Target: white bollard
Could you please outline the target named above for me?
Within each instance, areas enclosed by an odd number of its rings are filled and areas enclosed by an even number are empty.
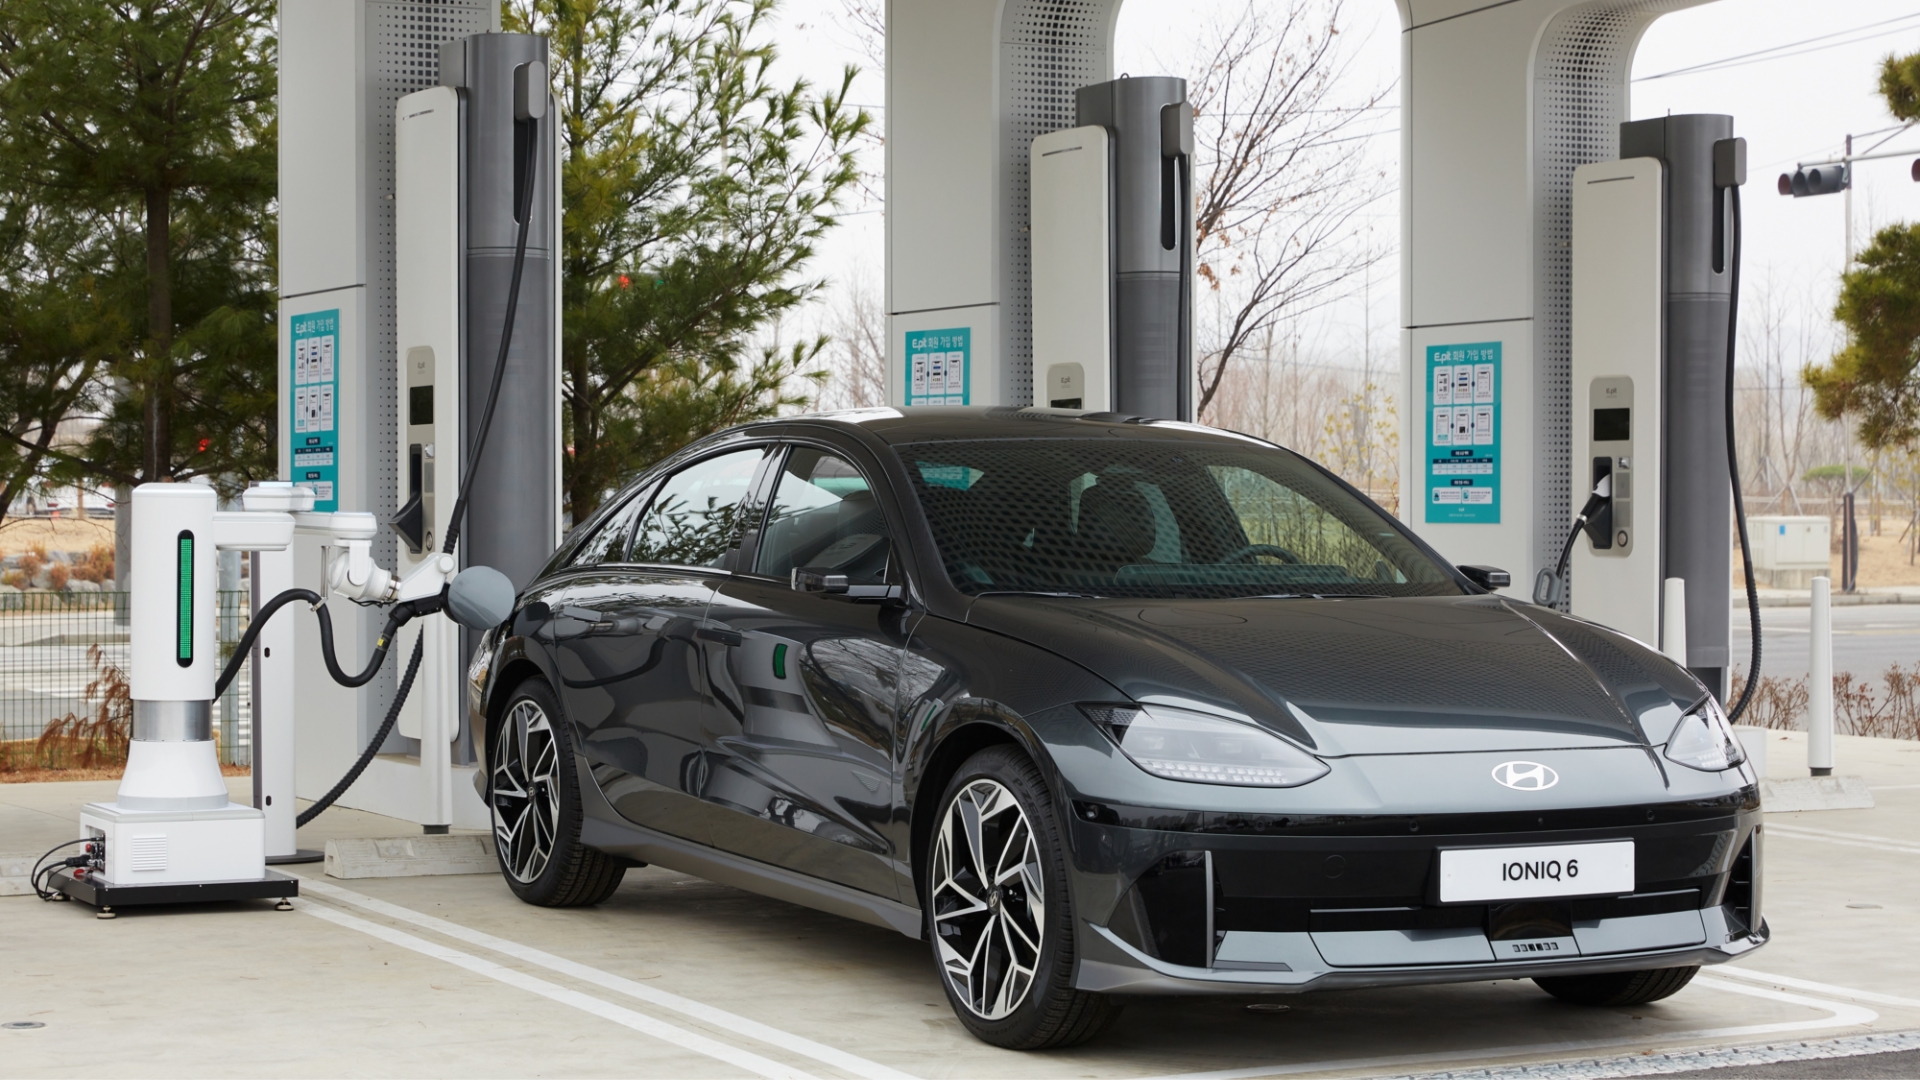
[[[1811,582],[1808,727],[1807,750],[1809,772],[1814,776],[1827,776],[1832,774],[1834,718],[1831,609],[1830,604],[1830,579],[1816,576]]]
[[[1688,666],[1685,580],[1681,578],[1666,578],[1664,582],[1661,627],[1661,652],[1682,667]]]

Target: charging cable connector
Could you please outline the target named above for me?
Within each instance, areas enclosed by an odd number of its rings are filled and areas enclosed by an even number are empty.
[[[1537,576],[1533,592],[1533,602],[1543,606],[1555,606],[1562,600],[1573,545],[1591,518],[1607,506],[1611,499],[1612,477],[1608,475],[1600,478],[1582,509],[1572,523],[1555,568],[1541,570]]]

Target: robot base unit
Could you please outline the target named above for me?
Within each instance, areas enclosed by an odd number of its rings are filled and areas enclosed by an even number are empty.
[[[288,491],[249,500],[249,510],[220,513],[214,490],[199,484],[145,484],[135,490],[133,504],[139,542],[134,545],[130,677],[134,716],[127,765],[114,802],[86,804],[81,815],[81,838],[92,840],[90,865],[56,872],[50,882],[57,890],[107,911],[116,906],[208,900],[296,896],[297,880],[266,869],[264,815],[260,809],[230,801],[210,728],[220,664],[212,613],[217,610],[215,551],[283,551],[292,541],[294,521],[284,505],[266,509],[262,501],[291,495]]]

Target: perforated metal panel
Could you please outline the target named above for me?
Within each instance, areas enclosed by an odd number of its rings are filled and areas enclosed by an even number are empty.
[[[1570,383],[1571,177],[1578,165],[1618,158],[1619,124],[1629,118],[1628,86],[1633,52],[1641,34],[1660,15],[1696,5],[1702,0],[1636,0],[1607,7],[1587,7],[1566,13],[1549,24],[1536,54],[1534,128],[1535,236],[1535,445],[1539,465],[1535,475],[1533,542],[1535,566],[1554,566],[1572,517]],[[1564,610],[1571,596],[1571,584],[1561,604]]]
[[[1029,155],[1031,141],[1040,134],[1075,126],[1075,92],[1079,87],[1110,80],[1112,28],[1120,0],[1008,0],[1003,16],[1000,49],[1001,116],[1004,152],[1001,193],[1007,237],[1002,249],[1003,308],[1001,354],[1004,358],[1002,399],[1009,404],[1026,405],[1032,403],[1031,290],[1029,234]]]

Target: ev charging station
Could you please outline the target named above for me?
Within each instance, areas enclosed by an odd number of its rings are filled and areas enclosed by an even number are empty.
[[[132,690],[136,713],[130,763],[115,802],[89,805],[81,816],[85,853],[64,863],[54,886],[109,913],[116,904],[295,895],[298,883],[266,866],[318,857],[295,849],[296,825],[351,791],[351,805],[419,823],[429,833],[490,824],[477,792],[477,753],[465,723],[467,667],[477,632],[497,624],[561,538],[557,146],[544,38],[500,33],[498,4],[460,0],[304,0],[281,8],[281,274],[279,395],[282,480],[248,489],[243,511],[220,513],[208,486],[149,484],[135,490]],[[210,706],[252,649],[256,762],[252,806],[230,803],[210,737]],[[254,607],[248,633],[223,671],[213,646],[215,549],[253,552]],[[412,654],[396,687],[388,651]],[[298,600],[316,616],[274,615]],[[299,797],[316,804],[295,820]],[[501,396],[514,403],[495,422]]]
[[[404,577],[441,559],[458,491],[472,480],[458,565],[496,566],[518,587],[530,580],[560,538],[560,433],[556,149],[543,39],[500,33],[500,4],[489,0],[302,0],[282,4],[280,43],[281,477],[314,490],[315,502],[293,537],[292,583],[315,589],[335,551],[333,514],[350,511],[371,514],[370,558]],[[466,665],[475,636],[436,618],[393,646],[402,659],[422,634],[422,666],[392,734],[345,798],[345,804],[421,824],[429,831],[488,825],[474,782],[479,755],[464,722]],[[256,671],[265,672],[257,724],[269,755],[279,734],[292,782],[275,803],[319,797],[355,762],[391,707],[404,663],[388,664],[365,688],[341,688],[321,665],[313,619],[290,620],[291,646],[255,655]],[[500,381],[501,408],[474,477],[467,476],[498,358],[523,196],[530,208],[514,329]],[[365,656],[382,626],[378,610],[338,611],[338,645],[342,656]],[[291,852],[291,821],[278,845]]]
[[[1396,0],[1402,24],[1402,518],[1452,562],[1507,568],[1517,597],[1554,569],[1600,457],[1622,480],[1610,510],[1612,546],[1583,539],[1557,603],[1660,646],[1666,580],[1684,581],[1686,641],[1664,644],[1723,692],[1729,665],[1728,468],[1724,406],[1729,285],[1726,192],[1712,177],[1713,146],[1732,137],[1729,117],[1681,117],[1627,124],[1634,47],[1656,18],[1706,0]],[[1127,386],[1144,364],[1191,395],[1191,232],[1181,238],[1185,280],[1180,332],[1143,362],[1124,328],[1152,321],[1125,285],[1143,247],[1128,240],[1152,219],[1137,192],[1162,190],[1190,145],[1127,110],[1185,101],[1184,83],[1168,78],[1114,79],[1111,42],[1121,0],[894,0],[887,11],[889,403],[1047,405],[1192,419]],[[1593,418],[1602,406],[1630,409],[1629,435],[1617,440],[1613,411]],[[1596,404],[1593,394],[1633,396],[1625,407]]]
[[[1705,684],[1723,692],[1727,684],[1731,507],[1727,451],[1728,339],[1738,213],[1729,191],[1745,180],[1744,143],[1734,137],[1731,116],[1682,115],[1623,124],[1620,159],[1583,165],[1573,172],[1571,357],[1573,500],[1608,477],[1611,491],[1573,551],[1572,611],[1662,647],[1690,667]],[[1666,612],[1669,579],[1683,581],[1684,612]]]
[[[445,610],[468,629],[496,623],[560,538],[557,153],[543,39],[499,33],[499,6],[486,0],[305,0],[283,6],[281,30],[281,483],[249,491],[246,512],[218,514],[205,487],[150,485],[136,493],[135,746],[118,803],[89,806],[86,827],[107,841],[100,870],[110,884],[151,854],[154,814],[180,814],[176,883],[273,880],[263,864],[293,859],[293,803],[357,775],[350,805],[420,823],[428,832],[489,824],[473,783],[478,752],[463,720],[472,636],[434,618],[396,642],[405,621]],[[1726,116],[1682,116],[1625,124],[1632,48],[1654,18],[1698,0],[1398,0],[1403,22],[1403,517],[1454,562],[1506,565],[1518,583],[1554,576],[1553,601],[1666,647],[1724,693],[1728,665],[1726,388],[1744,150]],[[1192,420],[1192,111],[1179,78],[1113,78],[1110,47],[1119,0],[894,0],[888,15],[888,393],[893,404],[1039,405]],[[204,733],[214,684],[207,609],[214,548],[255,551],[256,806],[228,804]],[[269,617],[289,599],[350,598],[338,621]],[[1594,488],[1570,580],[1556,579],[1574,504]],[[385,651],[420,657],[404,709]],[[376,656],[362,676],[346,676],[334,657]],[[1675,578],[1690,601],[1684,613],[1661,611]],[[474,542],[453,547],[464,514]],[[233,865],[195,859],[218,847]]]

